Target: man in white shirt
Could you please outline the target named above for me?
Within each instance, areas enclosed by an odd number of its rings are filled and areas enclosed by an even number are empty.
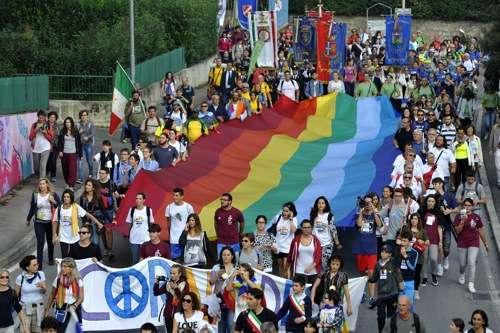
[[[299,86],[297,82],[297,81],[292,79],[290,71],[286,70],[288,71],[285,71],[285,78],[280,81],[278,85],[278,92],[280,95],[284,95],[291,99],[295,101],[299,101]]]
[[[456,169],[456,162],[454,154],[451,150],[445,147],[445,139],[443,135],[438,135],[435,142],[435,146],[428,151],[431,152],[435,155],[436,163],[441,170],[444,177],[445,186],[448,187],[450,175],[455,173]]]
[[[173,202],[168,205],[165,210],[165,215],[170,233],[170,250],[172,260],[177,260],[182,258],[182,247],[179,243],[179,239],[186,226],[188,216],[194,212],[192,205],[184,201],[184,192],[182,188],[173,188]]]
[[[129,236],[130,247],[132,255],[132,265],[133,265],[139,262],[140,245],[150,240],[148,228],[150,224],[154,223],[154,219],[152,209],[144,204],[146,197],[144,193],[138,193],[136,196],[136,205],[129,210],[126,220],[126,223],[131,224]]]

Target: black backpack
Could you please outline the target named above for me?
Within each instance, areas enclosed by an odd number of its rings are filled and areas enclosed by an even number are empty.
[[[146,208],[146,212],[148,227],[149,228],[151,224],[151,208],[147,206],[145,206]],[[130,212],[132,222],[130,225],[130,230],[132,229],[134,222],[133,220],[134,214],[136,208],[135,206],[131,208],[131,214]]]
[[[390,320],[390,332],[393,333],[397,333],[397,319],[398,313],[397,313],[393,315]],[[412,313],[413,317],[413,327],[415,327],[415,331],[416,333],[420,333],[421,331],[421,329],[419,317],[416,313]]]

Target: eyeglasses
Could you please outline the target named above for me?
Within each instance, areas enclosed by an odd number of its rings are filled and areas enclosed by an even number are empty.
[[[265,221],[257,221],[257,224],[264,224],[267,222]]]
[[[249,242],[251,242],[247,239],[243,239],[242,242],[246,243]]]
[[[79,231],[78,234],[80,235],[87,234],[90,232],[83,231]]]
[[[0,279],[9,279],[9,276],[0,276]]]
[[[185,303],[189,303],[187,304],[192,303],[192,300],[190,299],[184,299],[182,301]]]
[[[411,179],[413,177],[406,177],[405,175],[404,179]]]
[[[201,105],[201,107],[208,107],[208,105]]]

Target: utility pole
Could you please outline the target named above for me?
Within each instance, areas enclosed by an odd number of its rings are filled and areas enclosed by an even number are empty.
[[[134,0],[129,0],[129,4],[130,28],[130,69],[131,79],[134,84],[135,84],[135,43],[134,36],[135,32],[134,19]]]
[[[405,9],[406,8],[405,4],[406,6],[406,0],[402,0],[402,8]]]

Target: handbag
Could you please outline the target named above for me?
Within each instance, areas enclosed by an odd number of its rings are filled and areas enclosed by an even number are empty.
[[[427,244],[423,243],[416,241],[415,243],[414,241],[413,248],[420,254],[421,254],[425,251],[427,246],[425,245]]]
[[[66,320],[66,316],[67,318],[68,311],[64,309],[55,309],[54,314],[55,319],[59,322],[62,323],[64,323]]]

